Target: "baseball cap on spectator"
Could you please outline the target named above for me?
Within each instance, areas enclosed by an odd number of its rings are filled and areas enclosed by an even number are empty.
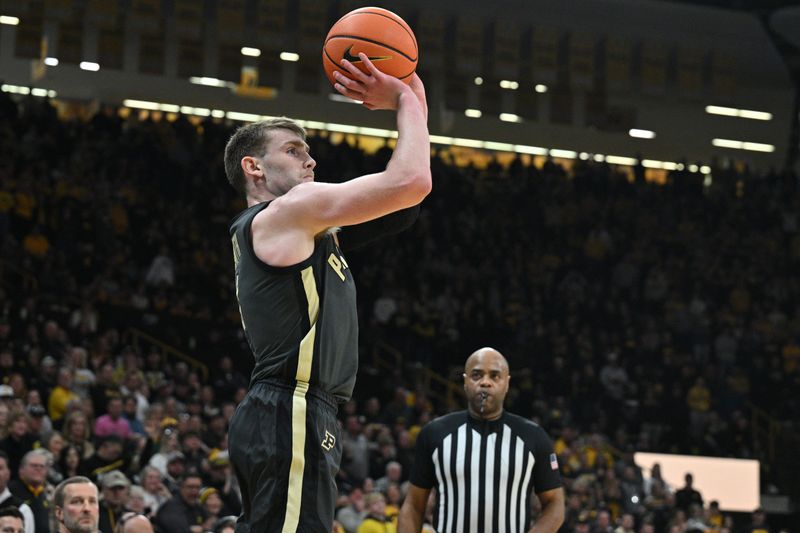
[[[14,392],[11,386],[5,384],[1,384],[3,385],[0,385],[0,398],[13,398],[14,394]]]
[[[163,418],[162,419],[160,424],[162,429],[179,426],[178,425],[178,420],[172,417],[167,416]]]
[[[237,516],[226,516],[219,519],[214,523],[213,533],[219,533],[226,527],[235,527],[237,520]]]
[[[27,410],[28,414],[32,417],[42,417],[46,415],[46,409],[42,405],[38,405],[34,404],[35,405],[28,405]]]
[[[167,464],[168,464],[177,460],[178,460],[182,461],[186,459],[183,453],[179,451],[174,451],[167,455],[166,460]]]
[[[119,470],[113,470],[103,475],[101,481],[103,488],[126,487],[130,487],[131,484],[127,477]]]
[[[210,495],[218,492],[217,488],[211,487],[206,487],[201,490],[199,498],[200,504],[203,505]]]
[[[215,448],[211,450],[211,451],[208,457],[208,460],[211,467],[223,467],[228,466],[229,462],[229,457],[228,452]]]
[[[41,366],[54,366],[58,363],[57,362],[55,358],[49,355],[46,355],[41,361]]]

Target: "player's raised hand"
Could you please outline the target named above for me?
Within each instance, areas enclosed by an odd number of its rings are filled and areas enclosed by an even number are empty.
[[[409,90],[409,86],[393,76],[385,74],[376,68],[364,52],[357,54],[369,72],[365,73],[348,60],[343,59],[341,63],[348,73],[347,77],[337,71],[333,74],[336,81],[334,87],[340,93],[352,99],[362,101],[364,106],[371,110],[382,109],[394,110],[398,108],[399,98],[402,93]]]

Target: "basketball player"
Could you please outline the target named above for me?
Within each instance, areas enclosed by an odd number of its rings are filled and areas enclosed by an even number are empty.
[[[225,167],[229,182],[246,197],[248,208],[236,217],[230,227],[234,252],[237,294],[245,334],[256,359],[249,390],[230,422],[229,437],[230,458],[242,490],[243,511],[237,523],[236,533],[331,532],[337,491],[334,481],[342,455],[336,416],[337,404],[350,399],[356,377],[358,332],[354,280],[343,252],[382,235],[402,230],[415,220],[419,204],[431,189],[429,136],[424,86],[416,74],[408,85],[377,70],[364,53],[358,55],[369,71],[365,74],[348,61],[341,61],[350,78],[337,73],[335,88],[343,95],[363,102],[368,109],[397,110],[398,145],[384,171],[338,184],[314,182],[315,161],[309,153],[304,130],[288,118],[276,119],[243,126],[230,138],[225,151]]]
[[[424,427],[417,438],[414,464],[411,471],[409,490],[400,511],[398,533],[420,533],[430,490],[437,486],[437,498],[433,526],[438,533],[461,533],[469,531],[505,531],[509,533],[526,533],[530,527],[530,495],[533,490],[542,504],[542,513],[530,531],[537,533],[556,532],[564,521],[564,493],[551,440],[542,428],[529,420],[504,411],[503,403],[508,390],[510,377],[508,363],[499,352],[491,348],[481,348],[467,359],[463,376],[468,409],[440,417]]]

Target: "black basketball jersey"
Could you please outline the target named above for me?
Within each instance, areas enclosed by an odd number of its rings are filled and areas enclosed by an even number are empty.
[[[341,402],[350,399],[355,382],[358,361],[357,348],[358,331],[355,282],[333,234],[326,234],[317,238],[312,255],[301,263],[286,267],[269,266],[257,258],[252,245],[251,226],[253,218],[268,206],[267,202],[252,206],[238,215],[230,225],[236,274],[236,291],[245,334],[255,358],[251,382],[270,377],[306,383],[316,386],[333,395]]]
[[[556,488],[562,485],[551,440],[543,429],[532,421],[504,411],[499,419],[491,421],[477,420],[462,410],[436,419],[424,427],[417,438],[415,458],[410,477],[411,483],[424,489],[437,488],[437,499],[433,525],[438,533],[476,533],[483,532],[524,533],[530,529],[530,491],[538,493]]]

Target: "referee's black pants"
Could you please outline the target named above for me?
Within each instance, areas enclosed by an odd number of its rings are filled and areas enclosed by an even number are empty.
[[[342,452],[336,415],[337,407],[332,396],[303,382],[291,383],[274,379],[255,382],[231,419],[229,430],[229,447],[230,459],[241,488],[243,511],[237,522],[235,533],[331,533],[337,493],[335,478],[339,468]]]

